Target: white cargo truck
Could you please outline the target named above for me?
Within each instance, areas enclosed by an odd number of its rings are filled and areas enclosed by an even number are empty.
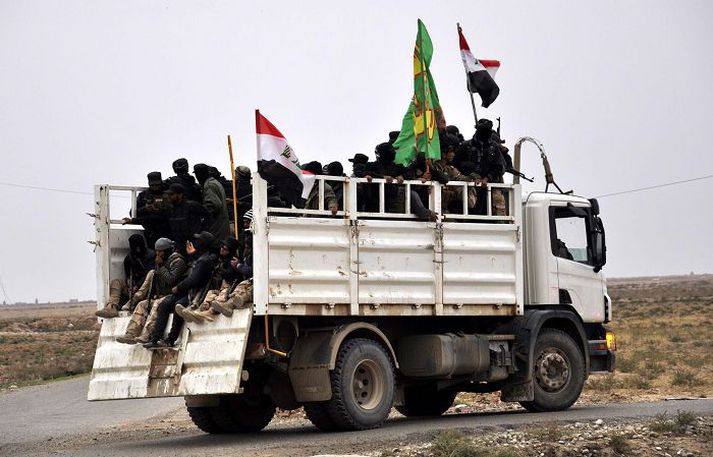
[[[151,350],[114,341],[125,331],[129,315],[103,320],[88,393],[88,400],[183,396],[194,424],[208,433],[256,432],[268,425],[277,407],[290,410],[303,406],[310,421],[324,431],[368,429],[382,425],[393,405],[405,416],[435,416],[446,412],[458,392],[501,392],[502,401],[518,402],[530,411],[564,410],[577,400],[590,372],[614,370],[615,337],[602,326],[611,320],[612,308],[601,269],[605,262],[605,238],[597,201],[561,192],[533,192],[523,196],[517,176],[511,184],[492,184],[477,190],[484,214],[467,214],[467,194],[473,183],[408,181],[400,185],[373,180],[319,176],[315,184],[322,194],[325,181],[343,181],[344,191],[343,211],[333,215],[321,205],[317,210],[268,207],[267,183],[255,174],[253,180],[254,306],[236,311],[230,319],[219,314],[213,323],[185,323],[177,347]],[[111,215],[110,203],[117,194],[129,195],[133,206],[139,188],[102,185],[96,187],[96,226],[98,308],[106,303],[109,279],[123,276],[122,261],[128,249],[127,238],[142,227],[121,225],[121,215]],[[410,187],[425,186],[429,196],[429,206],[438,216],[437,222],[417,221],[410,211]],[[379,197],[378,211],[360,212],[357,200],[366,185]],[[463,204],[460,211],[440,205],[444,189],[459,189]],[[493,216],[491,201],[493,190],[505,193],[507,216]],[[389,211],[387,186],[395,186],[404,198],[400,212]],[[522,139],[515,147],[515,161],[518,165]]]

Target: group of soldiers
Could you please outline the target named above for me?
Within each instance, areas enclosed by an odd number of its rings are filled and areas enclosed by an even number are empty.
[[[503,183],[503,173],[513,171],[509,150],[489,119],[481,119],[477,122],[475,133],[471,140],[466,140],[455,125],[447,126],[440,134],[441,159],[433,162],[420,153],[411,165],[405,166],[395,163],[396,151],[393,145],[399,135],[398,131],[390,132],[388,141],[377,145],[375,149],[375,160],[371,162],[367,155],[359,153],[349,160],[353,166],[353,177],[365,178],[369,183],[374,178],[383,178],[388,184],[384,190],[384,211],[391,213],[405,213],[405,187],[397,185],[406,180],[436,181],[444,185],[451,181],[472,182],[476,184],[467,188],[467,214],[486,214],[486,183]],[[438,215],[428,207],[429,189],[425,186],[410,186],[410,211],[420,219],[435,221]],[[365,183],[357,185],[357,211],[368,213],[381,212],[379,186]],[[443,213],[463,214],[463,186],[445,186],[441,192]],[[344,209],[343,182],[332,181],[324,184],[324,207],[334,214]],[[323,167],[319,162],[310,162],[303,165],[303,169],[312,173],[341,177],[345,176],[341,162],[333,162]],[[492,192],[493,215],[506,216],[506,200],[502,189],[494,188]],[[306,202],[306,209],[319,209],[319,189],[314,185]],[[269,203],[270,206],[282,206],[276,195]]]
[[[216,168],[205,164],[195,164],[191,176],[187,160],[182,158],[172,162],[175,175],[163,180],[160,171],[148,173],[148,189],[138,194],[135,214],[123,219],[123,223],[143,225],[143,235],[135,234],[129,238],[129,251],[124,260],[125,278],[111,279],[108,304],[95,315],[109,319],[119,316],[119,310],[130,311],[131,318],[124,335],[117,338],[119,343],[142,344],[148,349],[175,346],[184,321],[200,323],[213,320],[218,313],[230,317],[234,310],[252,303],[252,195],[251,170],[243,165],[235,168],[236,188],[234,203],[232,183],[223,177]],[[469,214],[483,214],[486,198],[479,198],[486,183],[502,183],[504,173],[513,169],[508,151],[490,120],[480,119],[472,139],[466,141],[456,126],[449,126],[440,133],[441,160],[430,162],[421,153],[409,167],[394,163],[396,153],[393,144],[400,132],[390,132],[389,141],[376,145],[374,162],[362,153],[349,159],[353,166],[352,176],[367,179],[357,187],[357,208],[359,212],[375,213],[380,211],[379,185],[369,183],[375,178],[385,179],[384,211],[397,213],[405,210],[404,180],[437,181],[444,185],[450,181],[474,182],[476,186],[467,188],[467,210]],[[410,186],[410,211],[420,219],[435,221],[437,216],[428,206],[428,186]],[[334,214],[344,209],[344,181],[324,182],[323,208]],[[444,186],[442,192],[442,209],[448,213],[463,214],[463,186]],[[302,169],[313,174],[345,177],[343,165],[338,161],[324,166],[317,161],[303,164]],[[506,216],[506,204],[502,190],[492,189],[493,214]],[[283,202],[294,200],[281,195],[272,186],[268,188],[268,206],[289,206]],[[319,210],[319,186],[314,185],[306,201],[305,208]],[[171,313],[175,315],[168,336],[163,337]],[[239,222],[238,227],[230,227],[235,207]]]
[[[204,164],[195,164],[193,177],[189,172],[187,159],[178,159],[173,164],[175,175],[163,181],[159,172],[148,173],[148,188],[137,196],[136,214],[123,219],[123,224],[138,224],[143,226],[145,235],[135,234],[129,237],[129,251],[124,260],[125,278],[115,278],[110,281],[109,298],[104,308],[96,312],[97,316],[108,319],[119,316],[119,310],[131,312],[131,318],[124,335],[117,338],[119,343],[134,344],[141,343],[148,349],[174,346],[185,321],[198,322],[213,321],[217,314],[231,316],[234,309],[241,308],[252,302],[252,235],[249,229],[252,222],[250,170],[243,166],[236,168],[237,187],[236,204],[240,225],[231,229],[229,219],[233,205],[232,183],[222,178],[215,168]],[[171,313],[175,315],[167,337],[163,337]]]

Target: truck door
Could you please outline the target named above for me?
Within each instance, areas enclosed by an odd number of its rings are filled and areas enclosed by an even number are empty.
[[[568,206],[550,207],[550,230],[552,253],[556,258],[558,274],[559,290],[559,303],[564,304],[570,304],[574,307],[585,322],[600,322],[604,319],[603,284],[601,271],[595,272],[593,253],[593,248],[590,244],[591,236],[590,217],[589,208],[569,205]]]

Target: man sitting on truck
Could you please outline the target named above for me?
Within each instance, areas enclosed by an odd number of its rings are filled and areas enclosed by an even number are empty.
[[[186,273],[187,267],[184,257],[174,249],[174,242],[167,238],[161,238],[155,242],[155,269],[149,271],[144,282],[134,296],[134,301],[138,303],[132,315],[124,335],[117,337],[116,341],[124,344],[146,343],[155,323],[159,303],[170,294],[171,290]]]
[[[233,237],[229,237],[222,241],[218,259],[213,271],[209,286],[209,290],[201,302],[195,302],[188,306],[177,304],[175,309],[177,314],[182,317],[185,321],[192,322],[213,321],[214,312],[210,309],[212,301],[217,299],[222,293],[226,301],[228,294],[228,290],[235,281],[239,275],[232,265],[234,261],[237,261],[239,241]]]
[[[240,260],[231,262],[231,267],[238,275],[237,279],[228,288],[221,290],[216,299],[211,302],[211,307],[213,311],[231,317],[234,309],[240,309],[249,306],[253,299],[253,289],[252,285],[253,269],[252,231],[248,228],[252,221],[252,210],[246,214],[246,227],[242,234],[240,241],[241,245],[239,250],[240,256]]]
[[[116,278],[111,280],[109,286],[109,299],[103,309],[97,311],[95,315],[102,318],[113,318],[118,316],[121,303],[128,301],[129,308],[133,311],[133,294],[136,293],[140,286],[143,282],[148,272],[152,267],[154,259],[154,254],[153,250],[147,248],[145,238],[139,234],[134,234],[129,237],[129,252],[124,259],[124,270],[126,279],[122,279]]]
[[[207,291],[217,257],[209,251],[215,240],[210,232],[204,231],[199,234],[194,235],[193,240],[187,243],[187,251],[191,259],[188,276],[171,289],[171,294],[159,304],[154,328],[149,335],[149,341],[143,345],[149,349],[174,346],[183,325],[183,319],[178,315],[174,315],[173,322],[168,336],[163,340],[162,337],[170,315],[175,312],[175,306],[179,304],[186,306],[194,300],[199,300]]]
[[[451,181],[472,182],[473,178],[462,173],[453,163],[455,156],[455,151],[458,144],[458,139],[453,135],[447,134],[441,137],[441,146],[442,158],[433,164],[434,168],[447,176]],[[447,186],[442,189],[442,207],[444,212],[455,213],[463,213],[462,206],[463,191],[462,187]],[[474,209],[476,202],[476,195],[474,189],[469,188],[468,193],[468,201],[467,205],[469,209]]]

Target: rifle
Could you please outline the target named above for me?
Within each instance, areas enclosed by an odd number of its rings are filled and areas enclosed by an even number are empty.
[[[534,182],[534,178],[529,178],[519,171],[511,167],[510,166],[507,170],[506,168],[506,173],[509,173],[515,176],[517,176],[521,178],[530,182]]]

